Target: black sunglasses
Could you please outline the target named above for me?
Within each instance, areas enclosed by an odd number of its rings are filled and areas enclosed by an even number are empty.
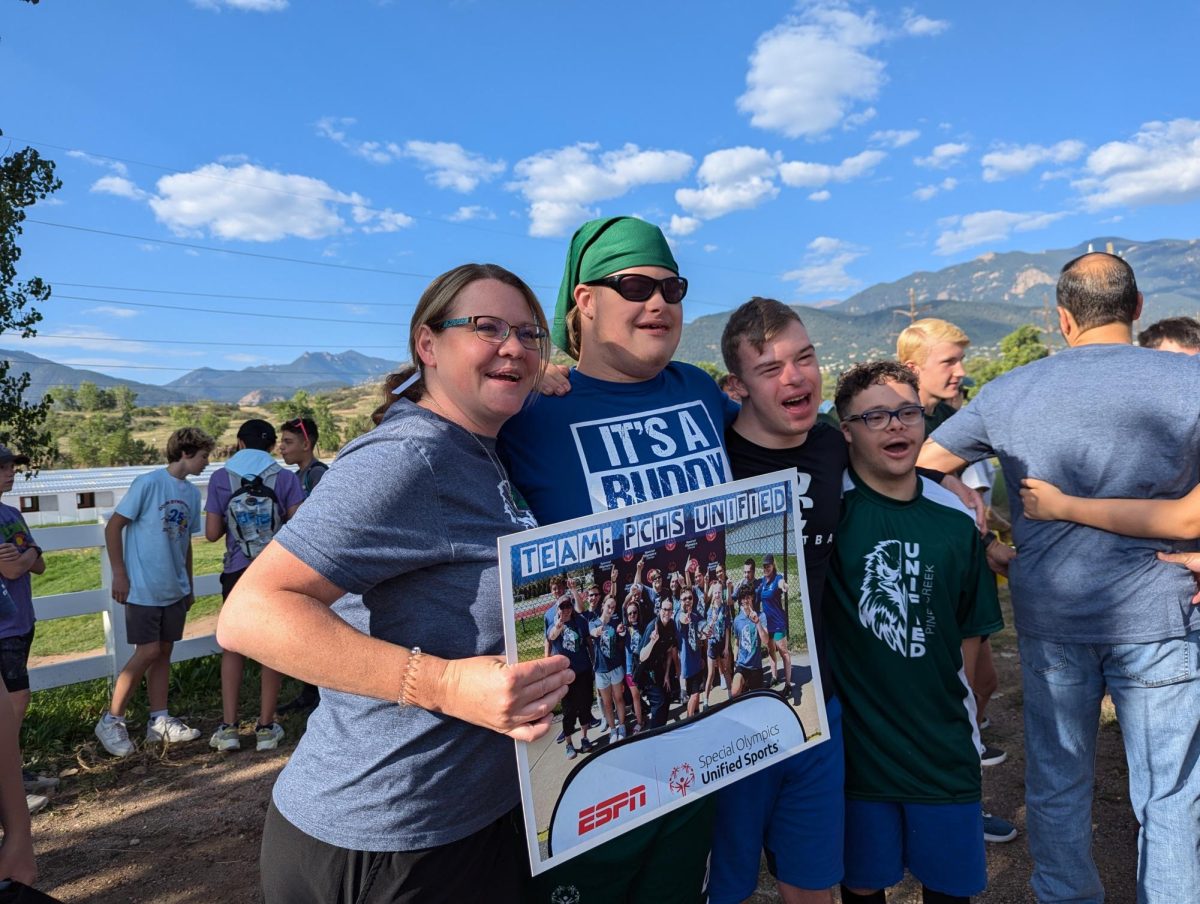
[[[687,293],[688,282],[686,278],[674,276],[659,280],[643,274],[623,274],[584,282],[588,286],[605,286],[618,292],[624,299],[634,302],[644,302],[650,299],[656,291],[660,291],[664,301],[669,304],[679,304]]]

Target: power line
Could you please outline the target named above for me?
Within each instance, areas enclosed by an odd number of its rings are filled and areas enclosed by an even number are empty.
[[[95,368],[99,367],[115,369],[127,369],[169,371],[184,371],[189,373],[196,370],[208,370],[216,374],[232,374],[248,372],[256,373],[249,368],[243,368],[238,370],[211,368],[200,368],[184,366],[149,365],[133,364],[120,364],[104,362],[96,362],[76,361],[67,366],[73,368]],[[281,374],[311,376],[341,380],[349,379],[347,377],[322,371],[292,370],[272,370],[256,371],[267,376]],[[379,375],[380,380],[384,375]]]
[[[45,333],[37,332],[35,339],[52,339],[98,341],[137,344],[172,344],[199,345],[227,347],[272,348],[301,348],[306,349],[351,351],[360,349],[391,350],[404,348],[402,344],[379,345],[362,345],[355,342],[351,348],[345,343],[334,345],[313,345],[309,343],[222,342],[195,340],[120,338],[103,335],[78,335]],[[27,338],[18,332],[0,332],[0,337]]]
[[[98,289],[108,291],[123,291],[139,293],[238,300],[271,301],[331,305],[339,304],[392,307],[413,307],[402,303],[358,300],[318,299],[308,299],[274,296],[259,296],[160,289],[75,283],[46,279],[53,286],[64,286],[74,288]]]
[[[258,312],[192,307],[182,308],[178,306],[145,302],[134,302],[112,299],[67,295],[53,295],[55,300],[124,305],[134,307],[161,309],[187,313],[207,313],[295,321],[319,322],[344,324],[386,326],[396,328],[404,325],[393,321],[381,321],[359,320],[348,321],[344,318],[329,318],[313,317],[285,314],[271,314]]]
[[[287,263],[294,263],[328,268],[432,280],[436,275],[336,263],[327,261],[318,261],[237,250],[143,236],[69,224],[57,223],[28,217],[25,222],[88,233],[181,247],[212,252]],[[707,301],[693,298],[688,300],[689,307],[699,305],[724,310],[730,309],[727,304]],[[559,287],[555,285],[528,283],[531,288],[557,292]]]

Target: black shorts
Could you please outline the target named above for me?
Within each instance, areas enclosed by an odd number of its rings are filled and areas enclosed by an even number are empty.
[[[125,623],[128,643],[134,645],[162,642],[174,643],[182,639],[186,616],[191,604],[190,596],[167,606],[142,605],[131,603],[125,603]]]
[[[223,572],[219,579],[222,590],[222,601],[227,599],[233,588],[247,569],[243,568],[232,572]]]
[[[703,667],[693,675],[686,678],[684,682],[685,686],[685,691],[688,696],[703,693],[707,678],[707,668]]]
[[[266,904],[342,904],[373,904],[487,901],[502,904],[520,901],[529,872],[519,807],[466,838],[428,849],[394,852],[363,852],[336,847],[309,836],[285,819],[271,802],[264,825],[261,848],[261,881]]]
[[[710,640],[709,645],[708,657],[712,660],[719,660],[724,658],[726,652],[728,640],[728,635],[724,635],[718,640]]]
[[[28,660],[35,630],[31,628],[26,634],[0,638],[0,669],[6,689],[11,693],[28,690],[30,686],[28,670]]]
[[[764,688],[763,672],[761,666],[746,667],[742,666],[736,666],[735,672],[743,677],[744,690],[755,690]]]

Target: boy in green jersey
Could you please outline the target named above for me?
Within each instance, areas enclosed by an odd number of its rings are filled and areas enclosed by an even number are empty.
[[[913,373],[897,363],[880,362],[853,367],[839,381],[835,401],[851,462],[843,482],[844,503],[825,600],[831,664],[844,708],[846,771],[845,902],[884,902],[884,889],[900,881],[906,867],[921,883],[926,904],[966,901],[986,887],[978,732],[969,683],[981,637],[1001,629],[1002,621],[982,542],[972,517],[955,496],[916,474],[915,462],[924,437],[924,414]]]

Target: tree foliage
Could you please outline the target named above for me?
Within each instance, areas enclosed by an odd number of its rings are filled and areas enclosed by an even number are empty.
[[[22,254],[18,242],[23,232],[26,210],[61,187],[61,181],[55,177],[54,162],[42,158],[33,148],[24,148],[0,158],[0,330],[19,334],[24,339],[36,334],[36,324],[43,318],[34,305],[47,303],[51,295],[51,287],[37,276],[19,281],[16,268]],[[0,360],[0,443],[11,446],[28,455],[37,463],[51,459],[54,448],[51,435],[44,425],[52,401],[47,398],[36,404],[27,403],[23,396],[30,384],[29,373],[10,374],[11,366],[7,360]]]
[[[314,396],[303,390],[297,390],[291,399],[272,403],[267,407],[282,421],[305,417],[310,418],[317,424],[320,446],[328,450],[339,449],[342,443],[336,419],[332,412],[329,398],[320,395]]]
[[[1050,352],[1042,338],[1042,332],[1032,324],[1024,324],[1003,338],[1000,342],[1001,357],[997,359],[972,359],[967,368],[968,373],[976,382],[976,391],[988,382],[1016,368],[1048,356]]]
[[[173,426],[181,428],[192,426],[197,427],[218,441],[228,428],[230,417],[229,406],[220,406],[214,403],[207,403],[196,405],[179,405],[170,407],[169,414]]]

